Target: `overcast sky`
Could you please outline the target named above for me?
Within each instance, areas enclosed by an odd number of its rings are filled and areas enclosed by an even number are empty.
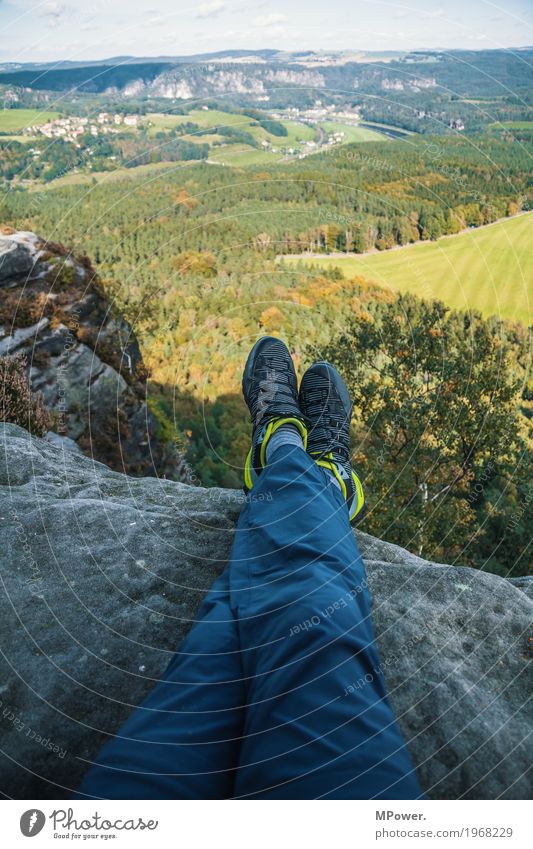
[[[182,0],[51,0],[39,3],[32,0],[0,0],[0,61],[88,60],[120,55],[154,56],[161,55],[179,55],[235,48],[322,49],[358,49],[369,50],[425,48],[491,48],[533,45],[533,0],[406,0],[402,2],[387,2],[380,0],[201,0],[195,3]]]

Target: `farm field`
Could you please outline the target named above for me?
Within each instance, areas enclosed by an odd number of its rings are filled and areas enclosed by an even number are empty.
[[[0,132],[0,140],[3,142],[7,142],[11,141],[24,144],[30,144],[42,139],[42,137],[38,136],[22,134],[4,134]]]
[[[215,132],[200,136],[193,133],[180,136],[182,140],[199,144],[200,143],[204,144],[206,143],[211,146],[216,143],[219,144],[227,144],[227,138],[219,133]]]
[[[175,171],[181,168],[193,165],[196,161],[191,159],[190,161],[162,162],[143,164],[130,168],[121,167],[106,171],[84,172],[72,172],[47,183],[36,183],[28,188],[32,192],[48,191],[68,186],[83,185],[90,186],[95,183],[112,183],[124,180],[132,180],[139,177],[152,176],[157,177],[157,172]]]
[[[280,121],[287,131],[287,136],[277,136],[269,132],[259,125],[254,125],[244,126],[243,129],[251,134],[258,141],[268,140],[272,146],[286,148],[291,146],[295,147],[299,145],[301,141],[310,141],[315,139],[317,135],[315,130],[307,124],[300,123],[296,121]]]
[[[362,276],[379,284],[403,292],[410,292],[422,298],[437,298],[454,308],[463,310],[476,309],[486,316],[495,315],[529,325],[533,320],[533,214],[528,213],[452,236],[445,237],[435,242],[424,242],[377,253],[310,257],[283,257],[283,262],[293,263],[302,262],[320,268],[338,268],[345,277]]]
[[[327,121],[320,124],[327,134],[339,132],[344,132],[343,144],[377,141],[382,142],[388,140],[382,133],[355,125]]]
[[[194,110],[184,115],[177,115],[162,113],[148,113],[143,123],[149,124],[149,134],[152,135],[161,130],[170,129],[185,123],[192,123],[196,124],[203,129],[219,126],[235,126],[243,130],[250,119],[245,116],[232,113],[227,113],[217,110]]]
[[[276,136],[266,130],[251,118],[245,115],[224,112],[215,109],[205,110],[200,109],[192,111],[185,115],[176,115],[160,113],[148,113],[144,123],[149,124],[148,135],[155,135],[158,131],[167,130],[188,122],[196,124],[202,129],[213,129],[214,136],[218,127],[230,127],[250,133],[257,141],[268,140],[273,146],[288,147],[297,145],[299,141],[313,140],[316,136],[316,131],[308,125],[294,121],[281,121],[287,130],[287,136]],[[212,141],[212,136],[196,136],[192,133],[188,138],[200,142]]]
[[[533,121],[506,121],[504,122],[497,122],[490,125],[492,127],[502,127],[510,129],[533,129]]]
[[[201,144],[216,145],[209,157],[210,161],[219,164],[241,166],[264,164],[281,160],[289,148],[299,150],[303,142],[316,139],[317,133],[313,128],[305,124],[294,121],[281,121],[287,130],[287,136],[276,136],[266,130],[247,116],[235,113],[228,113],[213,109],[207,110],[193,110],[186,115],[169,115],[161,113],[148,113],[145,124],[149,122],[148,134],[152,136],[162,130],[167,130],[187,122],[195,123],[202,129],[212,128],[213,132],[205,135],[189,134],[181,137],[185,140]],[[276,148],[276,154],[268,149],[258,149],[242,143],[232,143],[224,136],[217,132],[217,127],[232,127],[250,134],[258,142],[268,141],[271,148]]]
[[[376,128],[376,130],[382,129],[383,130],[390,130],[406,136],[415,135],[412,131],[404,129],[404,128],[389,124],[372,121],[363,120],[362,122],[365,127],[369,127]]]
[[[279,153],[275,154],[269,151],[260,150],[248,145],[235,143],[236,144],[228,144],[213,148],[207,161],[217,164],[239,167],[268,164],[274,163],[283,158],[283,154]]]
[[[32,109],[6,109],[0,110],[0,133],[5,134],[15,133],[33,125],[41,125],[58,118],[60,113],[56,111],[43,111]]]

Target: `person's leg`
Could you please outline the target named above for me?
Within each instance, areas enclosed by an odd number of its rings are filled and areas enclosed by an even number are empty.
[[[132,714],[116,735],[106,744],[77,792],[77,798],[132,799],[221,799],[231,797],[243,723],[244,694],[237,627],[229,603],[229,574],[227,568],[208,594],[198,614],[198,619],[182,643],[162,678],[147,698]]]
[[[237,616],[247,694],[244,732],[234,796],[249,798],[364,798],[415,799],[422,795],[411,760],[388,701],[374,641],[364,567],[350,526],[346,502],[328,471],[318,466],[302,448],[281,444],[255,482],[250,499],[241,516],[232,554],[230,577],[231,602]]]

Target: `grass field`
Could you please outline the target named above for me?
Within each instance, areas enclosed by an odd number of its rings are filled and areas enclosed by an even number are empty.
[[[533,323],[533,213],[528,213],[484,227],[441,239],[436,242],[426,242],[382,252],[362,255],[335,256],[305,259],[301,257],[282,258],[288,262],[305,261],[321,268],[337,267],[348,278],[358,275],[401,292],[411,292],[423,298],[438,298],[455,309],[478,309],[484,316],[495,315],[512,320],[518,320],[527,325]]]
[[[281,121],[288,131],[288,141],[296,141],[300,139],[306,141],[311,141],[315,139],[317,135],[315,130],[311,126],[297,122],[289,121]],[[276,138],[273,135],[272,138]]]
[[[175,127],[187,122],[195,123],[203,129],[213,128],[213,133],[205,135],[188,134],[182,137],[189,141],[209,144],[212,148],[208,159],[214,163],[239,167],[267,164],[281,160],[289,148],[300,149],[305,141],[314,140],[317,134],[313,128],[305,124],[293,121],[281,121],[287,130],[287,136],[275,136],[267,131],[248,116],[211,109],[207,110],[193,110],[186,115],[169,115],[161,113],[149,113],[145,120],[150,122],[149,135],[155,135],[158,131]],[[222,126],[230,126],[248,133],[258,142],[269,141],[271,148],[277,148],[276,154],[269,149],[257,148],[241,143],[230,143],[228,139],[215,131]],[[215,142],[224,143],[213,147]]]
[[[387,138],[382,134],[378,132],[354,125],[326,121],[319,124],[327,134],[338,132],[344,132],[344,136],[343,143],[347,143],[375,141],[387,141]]]
[[[4,109],[0,111],[0,133],[13,133],[34,125],[41,125],[46,123],[59,117],[59,113],[54,111],[44,111],[29,109]]]
[[[12,141],[23,144],[29,144],[39,140],[43,138],[42,136],[38,136],[17,134],[2,134],[0,131],[0,140],[4,142]]]
[[[533,121],[507,121],[505,122],[497,122],[489,125],[496,128],[501,127],[512,129],[533,129]]]
[[[199,136],[193,133],[180,136],[184,141],[188,141],[199,144],[208,144],[211,146],[215,143],[227,144],[227,138],[220,134],[214,132],[205,135]]]
[[[218,127],[230,127],[250,133],[259,143],[267,139],[273,147],[298,147],[301,141],[313,140],[316,136],[315,130],[308,125],[292,121],[281,121],[288,131],[288,136],[276,136],[270,133],[247,116],[234,113],[228,113],[213,109],[207,110],[193,110],[186,115],[169,115],[161,113],[149,113],[146,117],[146,123],[150,122],[149,135],[154,135],[159,131],[173,128],[187,122],[195,123],[202,129],[208,129],[213,128],[214,132],[208,136],[196,136],[192,134],[187,136],[188,140],[193,140],[199,143],[211,143]]]
[[[198,160],[190,160],[186,161],[150,163],[130,168],[123,167],[108,171],[84,172],[76,172],[67,174],[48,183],[41,183],[35,182],[29,189],[33,192],[38,192],[76,185],[85,185],[90,186],[94,180],[98,183],[105,182],[115,182],[123,180],[130,180],[141,177],[151,177],[152,173],[156,176],[158,171],[178,170],[179,168],[193,165]]]
[[[282,154],[274,154],[270,152],[257,149],[248,145],[235,143],[213,148],[209,156],[209,161],[214,163],[239,167],[268,164],[274,163],[282,158]]]
[[[246,128],[255,138],[261,141],[268,140],[272,146],[280,148],[299,147],[302,141],[311,141],[315,139],[317,135],[316,131],[308,125],[302,123],[291,121],[279,121],[287,130],[287,136],[276,136],[268,132],[262,126],[251,126]]]
[[[171,129],[185,123],[192,123],[197,124],[200,128],[205,129],[218,126],[235,126],[240,129],[246,129],[246,124],[252,120],[246,117],[246,116],[222,112],[218,110],[203,110],[193,110],[185,115],[175,115],[163,113],[149,113],[146,117],[145,123],[150,123],[149,134],[154,134],[158,131],[166,129]]]
[[[364,124],[373,127],[377,129],[382,128],[380,129],[392,130],[401,134],[407,135],[414,135],[413,132],[397,126],[378,122],[364,120]]]

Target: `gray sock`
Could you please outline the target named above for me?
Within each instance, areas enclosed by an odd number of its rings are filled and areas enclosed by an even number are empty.
[[[292,445],[303,449],[303,441],[299,431],[292,425],[287,424],[280,427],[269,440],[266,448],[266,452],[265,456],[267,464],[271,462],[274,452],[282,445]]]
[[[329,476],[332,482],[336,485],[338,489],[342,492],[342,489],[339,481],[332,471],[329,469],[324,469],[324,470]]]

